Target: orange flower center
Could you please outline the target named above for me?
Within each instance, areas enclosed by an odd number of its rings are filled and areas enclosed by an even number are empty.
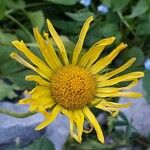
[[[56,103],[65,108],[71,110],[81,109],[83,107],[87,104],[91,102],[91,101],[94,97],[95,90],[96,86],[96,81],[94,76],[92,76],[92,74],[85,69],[81,68],[77,66],[69,65],[69,66],[62,68],[55,73],[52,79],[51,86],[51,92],[52,96]]]

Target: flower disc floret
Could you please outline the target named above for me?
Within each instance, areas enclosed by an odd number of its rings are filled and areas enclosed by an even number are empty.
[[[58,70],[56,74],[53,76],[51,84],[51,91],[53,98],[58,104],[67,109],[73,110],[77,109],[81,109],[83,107],[87,104],[91,102],[91,101],[94,97],[94,92],[96,87],[96,83],[95,78],[90,72],[85,69],[81,68],[77,66],[70,65],[68,66]]]

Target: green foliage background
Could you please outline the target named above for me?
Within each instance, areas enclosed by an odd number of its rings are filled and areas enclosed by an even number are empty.
[[[38,26],[41,32],[47,31],[46,22],[46,18],[50,19],[59,33],[63,35],[63,39],[68,48],[68,53],[72,52],[71,48],[76,41],[81,28],[86,18],[92,15],[96,18],[95,19],[90,28],[84,44],[84,48],[87,49],[98,40],[106,37],[113,36],[117,38],[116,42],[114,46],[123,41],[128,44],[127,50],[120,54],[115,63],[110,67],[114,67],[118,66],[127,60],[132,57],[136,57],[138,59],[131,70],[144,70],[145,74],[143,81],[145,96],[148,102],[150,102],[150,71],[144,69],[144,61],[148,58],[150,58],[150,42],[149,44],[150,36],[150,0],[93,0],[88,7],[82,5],[79,0],[4,0],[0,0],[0,100],[8,100],[15,101],[20,97],[20,93],[26,89],[31,89],[35,85],[24,80],[24,76],[32,72],[20,65],[9,57],[10,53],[16,50],[11,44],[11,41],[17,39],[24,40],[31,49],[38,55],[37,47],[32,32],[32,27]],[[96,141],[94,131],[90,136],[84,135],[84,142],[80,145],[69,139],[66,144],[64,150],[74,149],[84,150],[91,149],[95,150],[104,149],[114,149],[118,147],[137,144],[139,146],[144,148],[149,146],[149,139],[145,139],[145,137],[141,137],[134,129],[123,114],[120,114],[120,120],[107,117],[108,123],[106,126],[105,134],[114,138],[114,143],[102,145]],[[114,132],[114,126],[126,126],[125,134]],[[105,13],[97,11],[97,6],[101,4],[108,6],[109,11]],[[31,146],[29,146],[24,150],[29,150],[34,149],[38,150],[42,146],[37,146],[38,141]],[[49,147],[44,147],[43,150],[49,150]],[[42,139],[42,142],[49,142]],[[39,139],[40,143],[41,139]]]

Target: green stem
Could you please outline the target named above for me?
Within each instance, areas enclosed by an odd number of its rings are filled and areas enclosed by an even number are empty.
[[[37,2],[39,3],[34,3],[28,4],[24,7],[26,8],[35,7],[43,5],[46,5],[50,3],[48,2]]]
[[[119,17],[124,24],[130,31],[133,35],[137,38],[137,37],[133,30],[129,24],[123,16],[121,12],[119,11],[117,11],[117,13]]]
[[[22,29],[28,36],[31,40],[32,41],[34,41],[34,39],[31,33],[27,30],[25,26],[20,23],[17,19],[10,15],[6,13],[5,16],[6,14],[6,18],[7,17],[17,24],[21,29],[22,27]]]
[[[3,114],[11,116],[17,118],[25,118],[33,115],[37,112],[33,112],[19,113],[13,112],[8,110],[2,109],[0,109],[0,114]]]

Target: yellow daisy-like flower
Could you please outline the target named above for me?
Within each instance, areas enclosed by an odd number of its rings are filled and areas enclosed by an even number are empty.
[[[45,117],[45,120],[39,125],[34,129],[38,130],[42,129],[50,124],[56,118],[59,113],[66,115],[70,121],[70,129],[71,135],[79,142],[81,142],[83,132],[89,132],[84,130],[84,119],[88,120],[95,130],[97,134],[97,137],[100,142],[104,143],[104,138],[103,133],[99,124],[92,112],[90,110],[91,107],[95,107],[102,110],[109,112],[112,116],[116,116],[120,109],[129,107],[131,103],[124,104],[120,104],[110,101],[110,97],[118,97],[122,96],[127,97],[138,98],[142,96],[140,93],[132,92],[124,92],[136,85],[138,81],[137,79],[144,76],[143,72],[138,71],[130,73],[116,77],[116,75],[120,73],[128,68],[132,65],[136,58],[131,58],[130,60],[120,67],[112,71],[102,74],[101,71],[111,63],[114,58],[118,55],[120,51],[121,51],[128,46],[126,44],[122,43],[109,54],[99,60],[97,60],[100,54],[101,54],[105,47],[113,43],[115,39],[115,37],[106,38],[99,41],[92,46],[84,55],[80,55],[85,37],[88,30],[89,26],[93,19],[92,16],[87,19],[82,28],[76,45],[75,46],[73,54],[71,61],[69,61],[65,47],[61,39],[55,30],[51,22],[47,20],[48,29],[56,44],[59,49],[58,55],[55,51],[52,44],[50,39],[48,38],[48,34],[45,34],[44,39],[40,34],[37,27],[33,29],[34,35],[44,59],[43,61],[39,58],[28,49],[23,41],[12,41],[13,45],[29,59],[30,63],[28,62],[15,52],[11,54],[11,57],[23,65],[32,70],[36,72],[39,75],[27,75],[25,79],[28,81],[34,81],[38,84],[33,90],[29,92],[31,97],[19,101],[20,104],[30,104],[30,111],[34,111],[42,113]],[[130,82],[130,84],[124,87],[119,87],[115,85],[121,82],[125,82],[126,81]],[[60,56],[61,58],[57,57]]]

